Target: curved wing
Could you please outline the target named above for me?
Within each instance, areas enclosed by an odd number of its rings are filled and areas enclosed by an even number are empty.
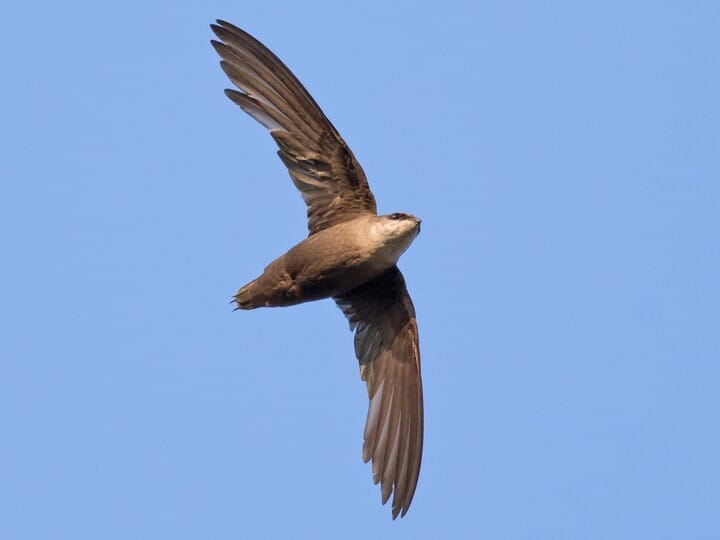
[[[364,434],[363,458],[365,462],[372,460],[374,483],[381,483],[382,501],[384,505],[393,491],[392,518],[405,515],[413,498],[420,470],[423,440],[423,402],[418,333],[414,308],[400,270],[395,266],[373,280],[335,299],[349,321],[351,329],[355,330],[355,351],[360,364],[361,377],[366,383],[370,401]]]
[[[289,69],[265,46],[246,32],[229,23],[219,20],[211,28],[220,41],[210,41],[221,58],[221,67],[240,92],[226,88],[226,95],[246,112],[267,128],[279,147],[278,153],[307,204],[309,235],[365,213],[376,214],[376,204],[363,170],[344,141],[311,96]]]

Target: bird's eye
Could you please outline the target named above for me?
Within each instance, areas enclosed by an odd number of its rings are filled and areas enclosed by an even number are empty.
[[[394,213],[389,216],[391,220],[398,220],[403,218],[403,214],[401,213]]]

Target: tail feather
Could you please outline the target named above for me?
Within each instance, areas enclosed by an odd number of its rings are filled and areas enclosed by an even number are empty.
[[[240,288],[234,297],[234,301],[236,304],[236,309],[248,310],[264,306],[266,301],[265,295],[259,289],[256,284],[257,280],[255,280]]]

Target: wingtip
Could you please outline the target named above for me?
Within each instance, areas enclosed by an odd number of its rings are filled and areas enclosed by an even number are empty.
[[[223,28],[224,21],[223,21],[219,19],[215,19],[217,20],[209,25],[212,31],[218,36],[218,32],[221,32]]]
[[[233,33],[243,33],[243,31],[238,28],[230,23],[221,19],[216,19],[215,23],[212,23],[209,25],[212,31],[222,40],[224,34],[226,36]]]
[[[402,505],[404,504],[393,504],[392,511],[392,519],[395,520],[399,517],[402,518],[406,515],[409,509],[409,504]]]

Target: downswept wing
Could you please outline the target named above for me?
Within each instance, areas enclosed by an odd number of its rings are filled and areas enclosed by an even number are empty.
[[[287,67],[266,47],[246,32],[225,21],[219,20],[210,27],[220,40],[210,42],[221,57],[221,68],[240,91],[225,89],[226,95],[246,112],[267,128],[279,147],[278,155],[286,166],[295,185],[300,191],[307,206],[309,235],[365,213],[377,214],[375,201],[362,168],[337,131],[308,92]]]
[[[351,329],[355,330],[354,342],[362,379],[366,382],[370,402],[364,433],[363,459],[366,463],[372,458],[373,479],[376,484],[380,481],[383,505],[393,491],[392,511],[393,519],[406,514],[414,495],[421,463],[423,439],[423,402],[418,334],[414,308],[400,271],[396,265],[373,280],[334,300],[349,320]]]

